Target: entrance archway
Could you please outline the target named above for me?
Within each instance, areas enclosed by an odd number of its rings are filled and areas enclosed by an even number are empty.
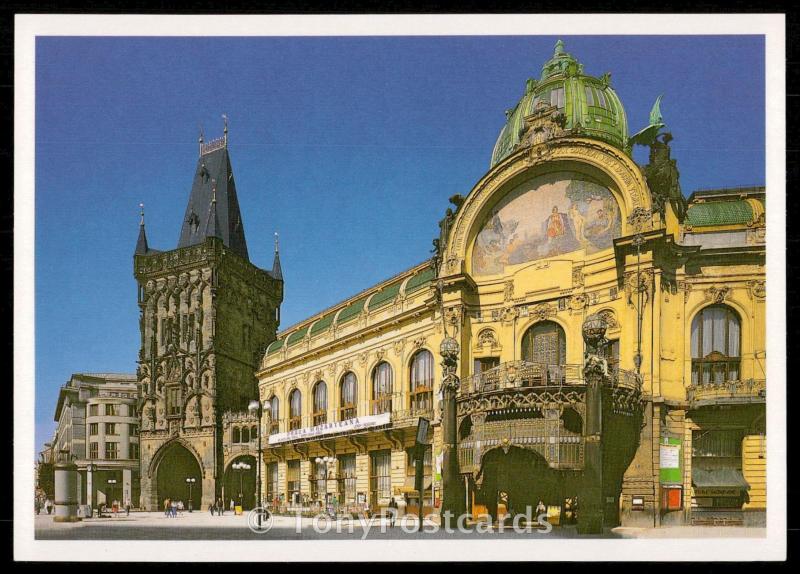
[[[226,509],[232,499],[236,505],[241,504],[245,510],[253,509],[256,504],[256,460],[254,456],[250,455],[243,455],[232,460],[225,470],[224,481],[224,492]],[[232,465],[243,462],[247,464],[251,467],[245,470],[235,469]]]
[[[565,499],[576,495],[578,484],[573,472],[551,469],[544,458],[537,452],[527,449],[511,446],[507,452],[500,448],[496,448],[486,453],[483,458],[479,478],[482,478],[481,485],[476,493],[476,503],[484,506],[493,521],[497,519],[499,514],[526,514],[526,507],[530,506],[532,515],[540,501],[547,506],[562,506]]]
[[[184,506],[187,510],[191,492],[192,508],[198,511],[201,507],[202,493],[202,471],[199,463],[193,454],[184,446],[178,442],[174,442],[165,448],[157,467],[156,474],[156,484],[157,498],[162,508],[166,498],[177,501],[184,501]],[[187,478],[194,479],[190,489]]]

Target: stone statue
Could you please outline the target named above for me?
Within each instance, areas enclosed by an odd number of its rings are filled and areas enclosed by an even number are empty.
[[[658,211],[663,217],[667,201],[671,204],[680,222],[685,218],[687,206],[680,187],[679,174],[675,160],[671,158],[671,150],[669,144],[673,136],[667,132],[655,137],[650,145],[649,163],[643,169],[651,193],[653,204],[653,211]]]

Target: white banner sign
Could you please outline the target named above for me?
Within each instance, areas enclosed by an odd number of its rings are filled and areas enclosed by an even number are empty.
[[[273,434],[269,436],[269,444],[272,445],[294,440],[313,438],[330,434],[364,429],[384,425],[390,423],[391,417],[390,413],[382,413],[382,414],[358,417],[342,421],[333,422],[306,428],[298,429],[287,432]]]

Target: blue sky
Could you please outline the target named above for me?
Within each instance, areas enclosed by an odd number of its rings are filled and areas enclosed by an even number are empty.
[[[538,77],[543,63],[551,56],[556,37],[497,37],[201,38],[38,38],[36,45],[36,446],[50,439],[58,390],[73,372],[135,372],[139,340],[135,282],[132,275],[132,255],[138,232],[138,203],[145,202],[149,245],[164,250],[175,248],[195,168],[199,126],[209,138],[222,136],[222,113],[230,118],[229,144],[251,260],[260,267],[271,267],[274,231],[279,231],[286,292],[281,314],[284,328],[426,258],[450,195],[467,193],[485,171],[505,113],[523,95],[526,77]],[[622,36],[563,36],[566,50],[578,58],[590,75],[612,72],[612,84],[625,106],[631,133],[645,126],[655,97],[663,93],[662,112],[670,130],[684,194],[700,188],[764,184],[764,42],[762,36],[656,37]],[[637,149],[634,158],[646,163],[647,149]]]

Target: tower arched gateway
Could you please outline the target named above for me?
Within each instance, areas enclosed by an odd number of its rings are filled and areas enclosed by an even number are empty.
[[[158,471],[142,476],[142,506],[153,511],[163,502],[162,492],[171,492],[172,467],[183,472],[191,466],[184,448],[162,448],[175,439],[194,453],[203,481],[197,488],[205,508],[221,495],[224,467],[223,412],[246,412],[249,401],[258,397],[254,373],[264,349],[275,338],[283,292],[283,281],[277,245],[272,270],[262,270],[250,262],[227,143],[227,125],[224,137],[207,142],[200,139],[199,156],[177,248],[165,253],[148,247],[143,214],[134,259],[134,275],[137,282],[141,333],[137,378],[141,390],[140,453],[143,468],[151,467],[158,452]]]
[[[154,467],[151,472],[151,484],[155,483],[156,499],[162,502],[166,499],[182,501],[187,509],[191,499],[193,509],[200,509],[203,498],[203,474],[201,463],[196,454],[179,441],[173,440],[164,445],[153,462]],[[190,487],[187,478],[192,483]]]

